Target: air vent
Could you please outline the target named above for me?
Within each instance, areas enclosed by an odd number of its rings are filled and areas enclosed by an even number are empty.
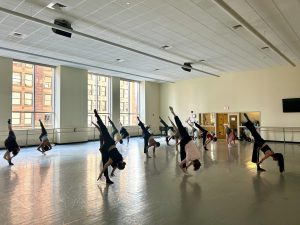
[[[57,9],[61,9],[66,7],[66,6],[60,3],[57,3],[53,2],[49,4],[48,3],[47,8],[49,8],[54,10]]]
[[[7,36],[20,39],[23,39],[27,36],[23,34],[18,32],[13,32],[11,33]]]
[[[161,49],[168,50],[172,48],[173,47],[169,45],[165,45],[161,47]]]
[[[235,31],[236,30],[243,27],[241,26],[243,25],[238,24],[240,25],[236,25],[232,27]]]

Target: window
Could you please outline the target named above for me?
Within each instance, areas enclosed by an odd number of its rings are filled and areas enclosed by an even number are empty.
[[[93,110],[92,103],[92,101],[90,100],[88,100],[88,110],[91,111]]]
[[[100,109],[102,109],[99,111],[106,111],[106,101],[101,101],[100,105]]]
[[[44,97],[44,105],[47,106],[51,106],[52,104],[52,95],[50,95],[46,94]]]
[[[44,82],[44,88],[51,89],[52,87],[52,77],[46,76],[45,75]]]
[[[17,72],[14,72],[16,73],[13,73],[13,85],[15,85],[20,86],[22,81],[21,77],[21,73]]]
[[[92,95],[93,93],[93,91],[92,86],[94,85],[89,84],[88,87],[88,95]]]
[[[21,114],[19,113],[12,113],[12,125],[20,125],[21,121]]]
[[[25,86],[28,87],[32,87],[33,82],[32,78],[32,74],[25,74]]]
[[[49,128],[53,127],[54,120],[53,97],[53,93],[54,69],[50,67],[33,64],[18,62],[13,62],[13,71],[12,78],[13,82],[12,91],[12,118],[14,118],[15,124],[17,128],[39,127],[38,119],[42,119],[45,125]],[[18,83],[19,85],[15,85]]]
[[[137,120],[136,118],[139,114],[139,82],[131,81],[120,80],[120,118],[121,122],[125,125],[137,125]]]
[[[12,92],[12,104],[15,105],[20,105],[21,103],[21,93],[19,92]]]
[[[106,95],[106,87],[105,86],[101,86],[100,91],[100,96],[101,96],[105,97]]]
[[[30,93],[24,93],[24,104],[27,105],[32,105],[32,94]]]
[[[32,114],[30,113],[24,113],[24,124],[27,125],[31,125],[32,123]]]
[[[93,109],[97,109],[100,116],[103,120],[103,122],[107,125],[108,121],[106,117],[110,115],[110,92],[109,94],[110,86],[110,78],[96,74],[91,74],[91,72],[88,76],[88,126],[91,126],[91,121],[95,120],[94,119],[94,114]]]

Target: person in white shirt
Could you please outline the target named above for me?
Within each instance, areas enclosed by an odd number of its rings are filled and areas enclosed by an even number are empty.
[[[197,131],[194,127],[194,123],[197,122],[196,119],[196,115],[192,109],[191,114],[191,115],[186,121],[192,128],[192,133],[191,135],[194,139],[195,135],[196,131]]]
[[[180,146],[181,160],[182,160],[179,166],[185,173],[191,165],[193,165],[195,171],[199,169],[201,165],[200,160],[200,153],[196,145],[192,139],[189,135],[187,131],[182,124],[179,118],[174,112],[173,108],[170,106],[169,108],[171,112],[174,116],[175,122],[176,124],[181,137]]]

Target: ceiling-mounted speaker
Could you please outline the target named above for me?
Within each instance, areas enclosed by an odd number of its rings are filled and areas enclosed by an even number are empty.
[[[73,30],[72,26],[71,28],[71,23],[63,19],[55,19],[54,21],[54,25],[55,24],[68,29]],[[70,38],[71,38],[72,34],[72,33],[61,30],[54,28],[52,28],[52,31],[57,34],[60,35]]]
[[[184,64],[181,68],[186,71],[188,72],[192,72],[191,71],[192,68],[191,63],[186,63],[188,62],[184,63]]]

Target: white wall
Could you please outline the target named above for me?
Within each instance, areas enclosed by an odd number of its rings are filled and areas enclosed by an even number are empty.
[[[58,133],[57,138],[57,143],[65,143],[87,141],[88,139],[88,133],[84,132],[83,128],[87,127],[87,118],[88,114],[87,107],[87,99],[88,87],[87,82],[88,78],[88,74],[87,70],[75,68],[64,66],[59,66],[56,71],[55,94],[55,128],[64,128],[63,133]]]
[[[238,112],[259,111],[261,114],[261,126],[290,127],[300,127],[300,113],[282,113],[282,98],[300,98],[300,68],[287,66],[263,70],[225,74],[218,78],[209,77],[179,81],[174,84],[161,84],[160,103],[161,113],[164,117],[169,115],[168,106],[172,105],[177,113],[182,119],[186,119],[189,115],[190,110],[193,109],[196,113],[209,112]],[[282,136],[271,134],[264,133],[265,138],[280,140]],[[300,138],[293,136],[294,141],[300,141]],[[229,110],[224,110],[224,106],[229,106]]]

